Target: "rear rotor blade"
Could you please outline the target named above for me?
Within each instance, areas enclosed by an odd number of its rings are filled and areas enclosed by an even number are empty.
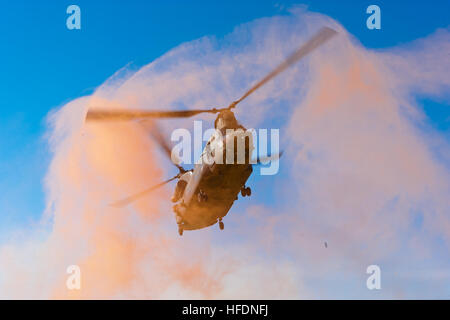
[[[313,36],[308,42],[303,45],[292,54],[284,61],[280,64],[272,71],[268,74],[261,80],[253,86],[240,98],[232,103],[229,107],[230,109],[235,107],[239,103],[270,80],[272,79],[292,65],[323,44],[338,33],[334,30],[327,27],[323,27],[320,31]]]
[[[230,104],[228,108],[223,108],[219,109],[215,108],[210,109],[173,111],[154,110],[150,111],[138,110],[129,110],[123,109],[119,110],[101,109],[95,109],[87,111],[86,121],[128,121],[137,119],[160,118],[185,118],[194,116],[203,113],[217,113],[224,110],[233,108],[242,101],[266,83],[321,45],[338,33],[334,30],[328,27],[324,27],[306,43],[302,46],[261,80],[253,86],[240,98]]]
[[[119,208],[123,207],[131,203],[144,196],[162,186],[180,177],[180,173],[172,178],[162,182],[158,184],[140,192],[113,203],[110,205],[117,208]]]
[[[160,129],[154,121],[150,120],[143,120],[139,122],[148,130],[148,131],[152,137],[157,143],[160,147],[164,153],[170,160],[179,170],[180,174],[181,173],[187,172],[186,171],[179,163],[180,162],[178,158],[174,159],[173,159],[172,155],[172,151],[169,145],[162,135]]]
[[[137,119],[154,118],[185,118],[193,116],[198,114],[205,113],[216,113],[220,111],[220,110],[213,108],[214,109],[198,110],[167,111],[153,111],[131,110],[122,109],[120,110],[94,109],[88,111],[86,117],[86,121],[128,121]]]

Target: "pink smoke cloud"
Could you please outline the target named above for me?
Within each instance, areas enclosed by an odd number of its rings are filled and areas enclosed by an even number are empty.
[[[281,298],[340,297],[338,289],[325,289],[316,285],[320,277],[345,277],[352,284],[365,281],[358,272],[375,261],[388,264],[399,251],[413,252],[417,261],[436,256],[433,238],[442,236],[448,249],[450,230],[448,211],[450,195],[448,167],[435,158],[429,147],[432,138],[415,126],[414,121],[425,118],[414,103],[411,92],[443,96],[448,89],[448,42],[449,32],[444,30],[408,46],[378,51],[366,50],[336,22],[325,16],[296,10],[289,16],[261,19],[239,27],[223,40],[204,38],[181,45],[135,73],[121,70],[89,96],[76,99],[49,115],[49,141],[54,155],[46,178],[47,208],[43,224],[50,225],[49,231],[23,242],[0,246],[0,266],[5,275],[0,291],[1,297],[83,298]],[[281,165],[288,166],[288,177],[275,178],[275,186],[285,193],[274,205],[257,204],[234,208],[227,219],[239,227],[226,229],[225,241],[217,242],[216,230],[203,230],[178,237],[169,202],[170,188],[162,189],[120,211],[108,205],[113,201],[157,183],[169,175],[171,166],[162,162],[148,133],[136,123],[84,124],[84,117],[89,107],[163,108],[221,106],[238,97],[249,84],[262,76],[324,24],[339,30],[338,37],[256,93],[237,112],[238,118],[248,127],[268,126],[275,117],[288,136],[289,147]],[[73,264],[79,265],[82,272],[82,290],[69,292],[66,287],[66,267]],[[191,127],[191,120],[164,122],[166,133],[176,127]],[[422,227],[413,226],[418,211],[423,218]],[[325,239],[329,242],[329,250],[322,247]],[[399,283],[395,292],[403,292]]]

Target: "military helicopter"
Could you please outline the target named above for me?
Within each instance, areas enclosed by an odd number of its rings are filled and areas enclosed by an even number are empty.
[[[220,108],[172,111],[120,110],[91,109],[87,112],[86,121],[144,121],[148,119],[175,118],[187,118],[203,113],[218,113],[214,126],[217,133],[212,135],[205,147],[200,159],[191,170],[184,169],[177,161],[173,161],[173,155],[169,146],[164,140],[154,123],[150,126],[150,133],[178,169],[179,173],[173,177],[143,191],[111,204],[116,207],[123,207],[171,181],[178,179],[172,199],[179,234],[182,235],[184,230],[192,230],[201,229],[219,223],[219,229],[224,230],[224,224],[222,220],[227,214],[240,193],[243,197],[251,195],[251,189],[245,185],[253,170],[253,165],[267,162],[268,158],[251,160],[250,158],[254,147],[250,138],[244,127],[240,125],[232,111],[238,104],[266,83],[334,36],[337,32],[331,28],[323,27],[307,42],[299,48],[267,75],[245,92],[243,96],[231,103],[228,107]],[[241,142],[245,144],[244,161],[240,161],[238,153],[239,148],[233,147]],[[281,154],[268,156],[277,160]],[[228,161],[230,154],[232,161]],[[233,134],[227,134],[232,130]],[[215,153],[221,153],[218,157]],[[222,159],[227,161],[216,161]],[[233,146],[230,151],[229,146]]]

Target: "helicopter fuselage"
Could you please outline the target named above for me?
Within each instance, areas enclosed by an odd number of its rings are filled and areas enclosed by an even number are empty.
[[[238,130],[231,135],[227,134],[218,139],[217,135],[213,135],[207,144],[200,159],[192,171],[187,172],[179,179],[186,182],[182,197],[178,203],[174,205],[174,210],[181,235],[182,230],[193,230],[207,227],[221,221],[224,216],[226,216],[233,204],[238,198],[238,194],[244,189],[245,195],[245,184],[253,170],[250,160],[250,156],[253,149],[253,145],[252,140],[244,130]],[[239,143],[243,143],[245,152],[245,161],[238,161]],[[222,161],[214,161],[213,154],[219,150],[222,150]],[[232,158],[226,159],[231,152]]]

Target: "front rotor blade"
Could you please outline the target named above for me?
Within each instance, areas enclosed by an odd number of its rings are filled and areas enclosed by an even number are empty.
[[[160,129],[155,122],[156,121],[148,120],[143,120],[139,122],[147,129],[147,130],[160,147],[164,153],[177,168],[179,169],[180,173],[183,173],[187,171],[179,164],[180,162],[177,156],[175,159],[173,159],[172,154],[172,150],[166,140],[162,135]]]
[[[255,162],[259,165],[260,164],[266,164],[270,162],[270,161],[274,161],[279,160],[282,155],[283,155],[283,151],[275,155],[271,155],[263,157],[262,158],[258,157]]]
[[[216,109],[198,110],[167,111],[153,111],[131,110],[118,110],[94,109],[88,111],[86,117],[86,121],[126,121],[138,119],[153,118],[184,118],[193,116],[198,114],[205,113],[215,113],[220,111]]]
[[[131,203],[153,191],[158,188],[174,180],[180,176],[176,174],[176,176],[172,178],[162,182],[158,184],[140,192],[123,199],[118,201],[111,204],[111,206],[116,207],[118,208],[123,207]]]
[[[338,33],[334,30],[328,27],[324,27],[316,34],[306,43],[298,49],[272,71],[256,84],[249,89],[242,97],[235,101],[230,105],[230,108],[233,108],[239,103],[267,82],[272,79],[305,56],[337,34]]]

